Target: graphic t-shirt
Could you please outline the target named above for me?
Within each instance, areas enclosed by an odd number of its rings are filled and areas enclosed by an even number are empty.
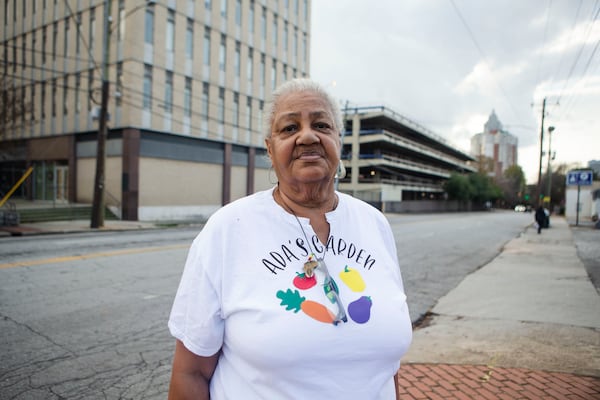
[[[274,201],[272,188],[236,201],[214,213],[191,246],[169,321],[170,333],[196,355],[209,356],[223,349],[210,385],[211,400],[234,399],[300,399],[395,400],[393,376],[399,367],[399,360],[406,351],[412,338],[412,329],[397,259],[395,241],[387,220],[378,210],[361,201],[339,192],[338,207],[325,215],[331,227],[327,244],[320,243],[307,218],[299,218],[301,229],[295,216],[287,212]],[[325,263],[333,284],[327,285],[323,264],[316,268],[311,278],[302,270],[307,261],[319,259]],[[332,323],[339,307],[334,297],[339,297],[347,322]]]

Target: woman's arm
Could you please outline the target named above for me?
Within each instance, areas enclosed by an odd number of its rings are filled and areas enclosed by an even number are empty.
[[[181,341],[177,340],[176,343],[168,400],[182,400],[189,399],[210,400],[209,384],[217,364],[219,352],[212,356],[208,357],[198,356],[187,349]]]

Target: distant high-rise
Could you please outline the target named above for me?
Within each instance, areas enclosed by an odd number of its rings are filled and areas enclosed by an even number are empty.
[[[119,210],[125,219],[176,218],[180,215],[204,213],[254,191],[269,186],[261,119],[264,102],[275,87],[288,79],[308,76],[309,66],[311,0],[80,0],[73,1],[5,1],[0,9],[3,59],[3,88],[13,101],[3,105],[12,117],[0,120],[0,174],[3,182],[16,182],[26,168],[34,166],[33,175],[17,194],[31,199],[90,203],[92,198],[102,75],[105,10],[107,4],[111,5],[108,63],[110,90],[105,190],[107,204]]]
[[[518,158],[518,139],[503,129],[502,124],[493,110],[484,126],[484,131],[475,135],[471,138],[471,154],[479,161],[479,169],[487,173],[491,176],[498,177],[502,176],[503,172],[510,167],[517,164]]]

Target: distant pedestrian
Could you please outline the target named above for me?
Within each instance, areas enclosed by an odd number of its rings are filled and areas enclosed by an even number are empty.
[[[535,219],[538,225],[538,234],[540,234],[541,230],[545,223],[546,218],[546,214],[544,208],[540,205],[537,209],[535,215]]]

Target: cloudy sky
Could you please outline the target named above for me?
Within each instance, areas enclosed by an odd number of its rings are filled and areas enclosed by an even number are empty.
[[[540,133],[543,99],[546,98],[545,131],[550,124],[556,128],[552,136],[552,151],[557,153],[554,163],[576,163],[586,167],[589,160],[600,159],[600,0],[376,0],[312,0],[311,77],[329,87],[340,100],[355,105],[384,105],[432,130],[465,152],[469,152],[471,136],[481,131],[493,109],[505,128],[519,139],[519,162],[529,183],[536,183],[539,165]],[[543,158],[544,172],[548,161]]]

